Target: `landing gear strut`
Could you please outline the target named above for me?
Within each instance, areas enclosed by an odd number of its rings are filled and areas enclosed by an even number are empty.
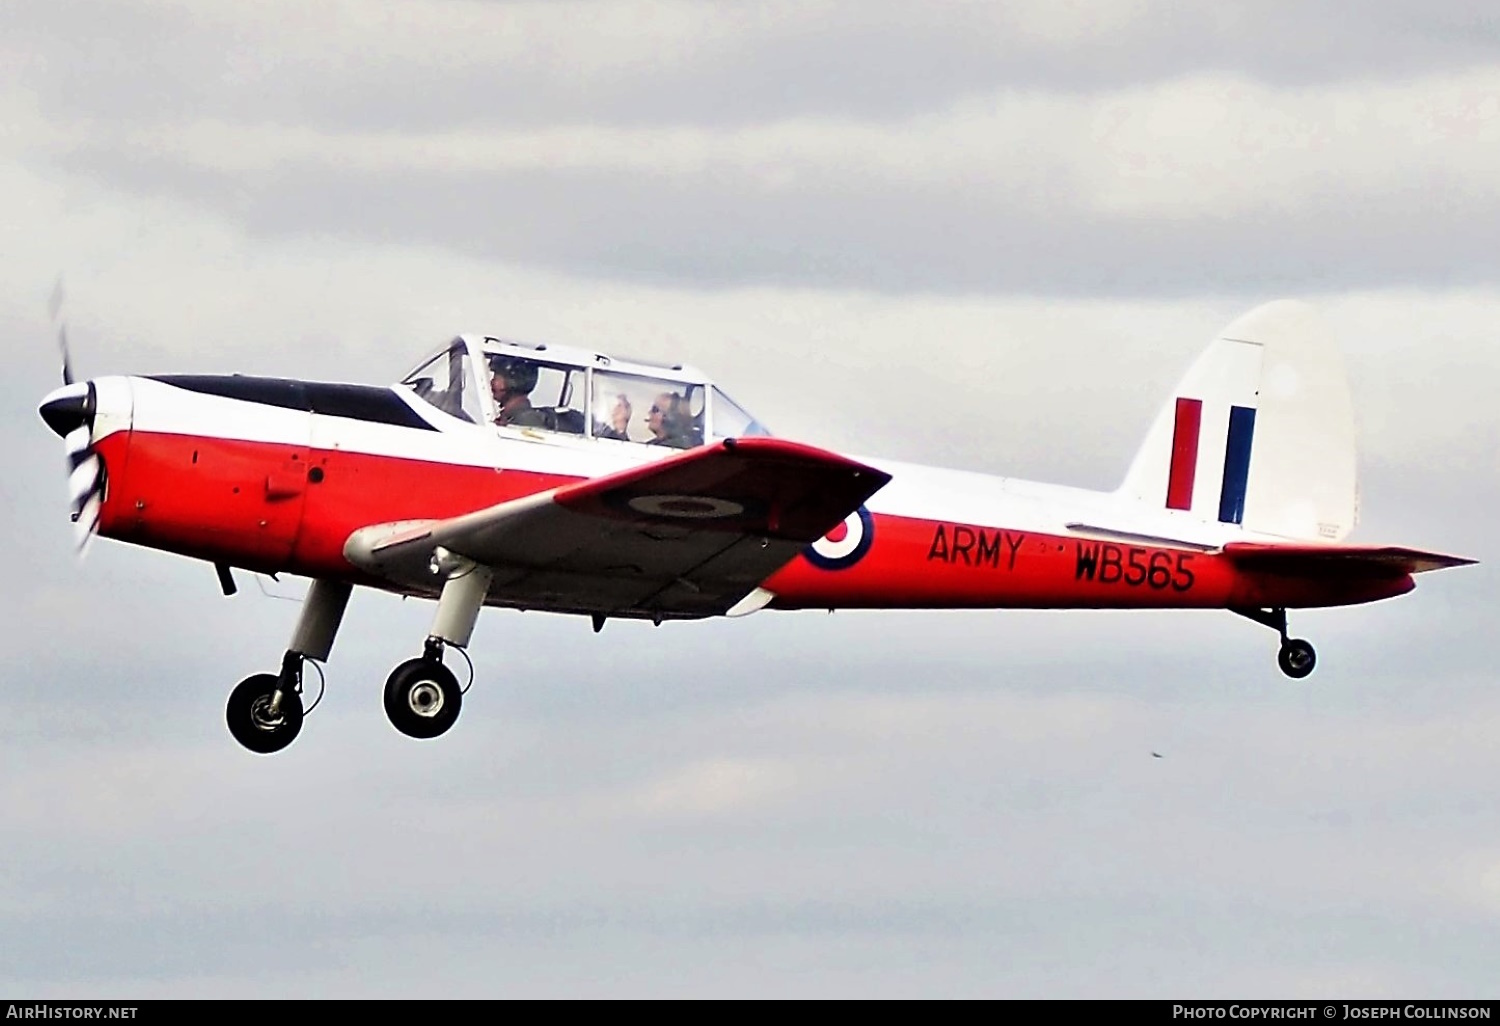
[[[270,754],[284,749],[297,737],[303,723],[302,672],[306,660],[327,661],[352,588],[348,583],[319,580],[314,582],[306,598],[279,674],[257,674],[245,679],[231,692],[226,709],[227,726],[233,737],[246,748],[259,754]]]
[[[455,722],[461,709],[462,690],[453,674],[442,663],[445,646],[465,649],[470,641],[477,618],[487,596],[492,576],[491,570],[440,548],[433,558],[433,572],[446,574],[432,628],[424,646],[424,656],[399,664],[390,675],[384,689],[384,708],[391,723],[400,733],[422,740],[444,734]]]
[[[433,738],[449,730],[460,713],[463,691],[454,675],[442,664],[445,647],[466,648],[493,578],[490,569],[439,547],[433,558],[433,572],[444,577],[435,618],[421,657],[403,662],[394,669],[384,687],[384,707],[390,721],[400,733],[417,738]],[[225,715],[231,735],[249,750],[265,755],[282,750],[297,737],[303,722],[303,669],[310,660],[316,669],[328,659],[353,587],[346,583],[318,579],[310,587],[279,674],[257,674],[241,682],[230,695]]]
[[[1316,664],[1316,654],[1312,645],[1305,640],[1290,638],[1287,631],[1287,617],[1285,608],[1278,607],[1270,610],[1254,608],[1232,608],[1232,612],[1277,630],[1282,640],[1277,659],[1281,672],[1294,679],[1303,679],[1312,673]]]

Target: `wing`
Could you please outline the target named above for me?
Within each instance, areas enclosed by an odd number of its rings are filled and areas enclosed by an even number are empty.
[[[1242,569],[1254,571],[1301,576],[1311,575],[1334,576],[1373,576],[1411,574],[1473,564],[1475,560],[1399,547],[1294,544],[1284,545],[1243,542],[1233,542],[1224,546],[1223,553]]]
[[[689,618],[726,613],[770,575],[842,521],[890,479],[889,475],[829,452],[772,438],[730,439],[618,473],[575,483],[450,519],[374,525],[355,532],[345,546],[346,557],[363,570],[416,592],[434,592],[442,585],[429,566],[439,546],[493,569],[490,602],[524,608],[657,618]]]

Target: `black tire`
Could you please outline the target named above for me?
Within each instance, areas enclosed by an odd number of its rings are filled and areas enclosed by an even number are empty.
[[[457,720],[461,707],[462,694],[455,676],[439,661],[417,658],[398,665],[387,680],[384,691],[384,706],[389,720],[398,731],[410,737],[421,739],[434,738],[446,732]]]
[[[300,694],[289,690],[284,693],[278,716],[272,718],[268,712],[272,696],[277,687],[278,677],[272,674],[257,674],[242,681],[230,694],[226,709],[226,721],[231,735],[245,748],[259,754],[271,754],[286,748],[298,735],[305,718]]]
[[[1278,656],[1278,663],[1283,673],[1294,679],[1303,679],[1313,672],[1316,664],[1316,656],[1313,646],[1305,640],[1297,639],[1289,639],[1282,644]]]

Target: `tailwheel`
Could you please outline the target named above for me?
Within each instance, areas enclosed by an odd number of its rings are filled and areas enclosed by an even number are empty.
[[[260,754],[271,754],[284,749],[296,738],[302,727],[304,712],[300,695],[290,688],[281,689],[280,703],[274,702],[280,679],[274,674],[257,674],[246,679],[233,689],[227,703],[226,718],[230,733],[243,747]]]
[[[1280,636],[1281,644],[1278,654],[1278,665],[1285,675],[1294,679],[1302,679],[1311,674],[1316,664],[1316,656],[1313,646],[1305,640],[1292,638],[1288,636],[1287,613],[1284,607],[1266,609],[1250,607],[1229,607],[1230,611],[1276,630]]]
[[[409,660],[397,666],[388,679],[384,691],[384,706],[391,723],[399,731],[408,736],[421,739],[437,737],[447,731],[457,719],[461,706],[462,692],[454,675],[438,660],[428,657]]]
[[[1311,674],[1316,664],[1316,655],[1313,646],[1305,640],[1288,638],[1283,641],[1278,654],[1278,663],[1282,671],[1288,676],[1295,679],[1302,679]]]

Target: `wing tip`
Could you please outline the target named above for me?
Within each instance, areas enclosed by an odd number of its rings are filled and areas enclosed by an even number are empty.
[[[849,470],[857,477],[867,476],[880,481],[882,486],[891,480],[892,475],[862,462],[824,448],[781,438],[754,436],[722,439],[722,446],[726,451],[780,457],[826,464],[833,464]]]

